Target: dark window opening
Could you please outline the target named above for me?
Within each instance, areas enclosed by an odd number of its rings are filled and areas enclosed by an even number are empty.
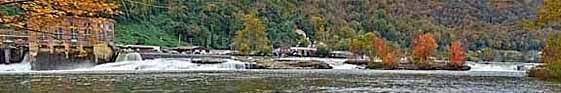
[[[76,29],[72,29],[71,34],[71,40],[78,40],[79,37],[77,36],[79,35],[77,30]]]
[[[56,31],[55,35],[55,39],[59,40],[63,39],[64,30],[62,28],[58,28],[60,29]]]

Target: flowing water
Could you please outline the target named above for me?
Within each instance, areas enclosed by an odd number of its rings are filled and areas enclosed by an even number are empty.
[[[264,92],[344,92],[406,92],[448,93],[467,92],[500,93],[526,93],[561,92],[561,84],[545,82],[525,77],[525,71],[519,69],[523,67],[531,67],[538,64],[520,63],[482,63],[468,62],[473,69],[469,71],[445,71],[441,70],[433,71],[401,70],[364,70],[355,65],[343,64],[341,60],[333,59],[324,59],[336,69],[324,70],[264,70],[246,69],[247,63],[233,60],[218,64],[197,64],[189,62],[189,59],[155,59],[157,60],[129,61],[98,65],[94,67],[70,70],[46,71],[31,71],[28,63],[24,63],[5,65],[0,65],[0,93],[72,93],[76,92],[99,93],[132,92],[136,93],[183,92],[191,93],[195,92],[210,93]]]

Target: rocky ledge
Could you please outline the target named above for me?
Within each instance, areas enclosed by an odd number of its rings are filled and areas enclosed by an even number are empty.
[[[393,67],[389,67],[385,66],[380,62],[373,62],[369,63],[368,61],[364,60],[348,60],[343,63],[349,64],[360,65],[366,66],[367,69],[375,69],[394,70],[452,70],[463,71],[470,70],[471,68],[471,67],[466,65],[458,67],[456,66],[448,65],[447,63],[441,62],[437,62],[429,65],[419,66],[412,63],[399,63],[397,66]]]
[[[256,62],[255,67],[257,67],[261,69],[332,69],[333,67],[326,63],[322,61],[313,60],[305,61],[287,60],[274,60],[270,59],[272,60],[261,60]]]

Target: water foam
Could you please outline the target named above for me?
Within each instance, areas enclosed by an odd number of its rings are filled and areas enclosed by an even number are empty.
[[[27,62],[22,63],[8,64],[4,64],[0,65],[0,71],[31,71],[31,64]]]
[[[81,69],[75,69],[80,71],[87,70],[92,70],[96,71],[103,70],[219,70],[240,69],[245,69],[247,65],[243,62],[238,61],[234,60],[226,59],[227,62],[216,64],[200,64],[192,63],[191,64],[190,59],[153,59],[155,60],[133,61],[127,61],[111,63],[103,64],[95,66],[96,67]]]
[[[213,64],[199,64],[190,62],[191,59],[153,59],[155,60],[131,61],[127,61],[111,63],[101,64],[93,67],[85,68],[70,70],[71,71],[101,71],[124,70],[225,70],[244,69],[248,68],[248,63],[230,59],[224,59],[227,61],[223,63]],[[469,62],[466,64],[472,67],[471,71],[482,71],[505,72],[521,72],[541,64],[539,63],[512,63],[492,62],[487,64],[483,63]],[[311,58],[283,58],[283,60],[315,60],[322,61],[327,63],[335,69],[358,69],[363,67],[355,65],[350,64],[346,64],[343,62],[347,59]],[[22,72],[31,71],[31,64],[26,62],[21,63],[7,64],[0,64],[0,72]]]
[[[467,65],[471,67],[471,70],[469,71],[495,71],[512,72],[517,72],[524,71],[541,64],[539,63],[514,63],[498,62],[480,63],[472,62],[468,62]]]

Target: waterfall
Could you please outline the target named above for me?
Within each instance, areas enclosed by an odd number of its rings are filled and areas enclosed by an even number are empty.
[[[138,53],[135,52],[131,53],[119,53],[119,54],[116,59],[116,62],[129,61],[141,61],[142,59],[141,55]]]

